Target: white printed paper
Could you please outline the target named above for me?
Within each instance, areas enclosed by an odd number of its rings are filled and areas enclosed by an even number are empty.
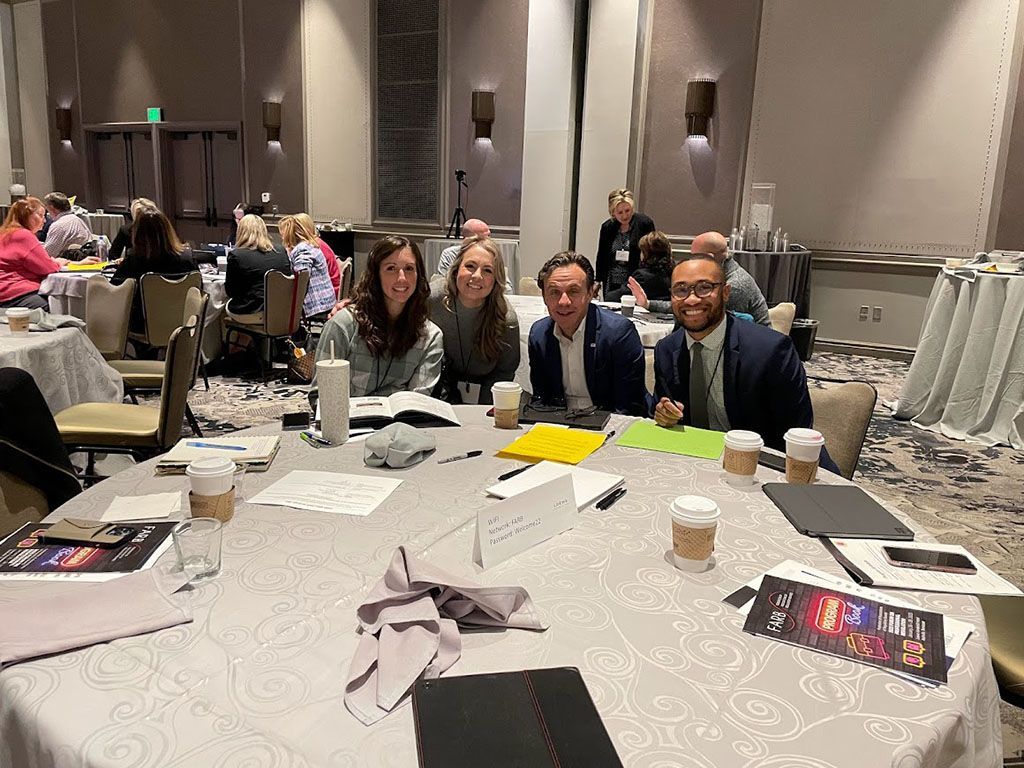
[[[368,516],[401,484],[401,480],[374,476],[312,471],[291,471],[283,478],[249,499],[249,504],[260,504],[356,516]]]
[[[545,540],[574,526],[578,516],[571,476],[563,475],[499,503],[479,510],[477,516],[477,549],[482,567],[489,568]]]

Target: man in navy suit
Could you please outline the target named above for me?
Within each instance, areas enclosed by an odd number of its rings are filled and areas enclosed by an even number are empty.
[[[790,338],[757,324],[737,320],[724,312],[730,291],[722,266],[708,255],[696,255],[676,265],[672,275],[672,310],[682,328],[657,343],[655,350],[655,421],[663,427],[680,423],[722,431],[739,429],[757,432],[770,448],[785,451],[784,433],[792,427],[813,427],[813,415],[804,369]],[[838,473],[837,467],[823,448],[819,466]]]
[[[537,280],[550,316],[534,322],[529,335],[530,375],[534,398],[545,404],[577,409],[594,407],[619,413],[642,416],[647,414],[644,351],[633,322],[590,302],[594,295],[595,272],[588,258],[568,250],[552,257],[540,270]]]

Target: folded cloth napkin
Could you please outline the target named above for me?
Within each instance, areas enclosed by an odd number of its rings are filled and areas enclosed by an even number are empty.
[[[138,635],[193,621],[188,596],[174,593],[187,582],[187,576],[158,566],[105,582],[84,584],[51,596],[38,596],[0,604],[0,668],[15,662],[80,648],[120,638]]]
[[[383,428],[366,439],[364,447],[364,460],[367,466],[388,466],[394,468],[408,467],[423,461],[436,447],[436,439],[432,434],[414,428],[402,423],[396,423]]]
[[[52,331],[62,327],[73,327],[84,328],[86,324],[82,319],[70,315],[58,314],[52,314],[40,308],[30,310],[29,318],[31,330],[35,330]],[[9,323],[8,319],[5,317],[0,318],[0,322]]]
[[[369,725],[384,717],[395,707],[421,674],[434,679],[454,664],[462,654],[458,626],[485,626],[543,630],[548,626],[539,619],[527,590],[516,586],[485,587],[459,578],[409,555],[403,547],[398,547],[383,577],[357,609],[361,636],[350,666],[344,697],[346,707],[363,723]]]

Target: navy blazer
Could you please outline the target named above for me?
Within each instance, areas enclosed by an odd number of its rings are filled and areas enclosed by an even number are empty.
[[[590,303],[588,307],[584,340],[584,367],[587,386],[591,400],[600,409],[631,415],[642,416],[647,412],[644,350],[636,328],[629,319]],[[560,346],[554,335],[555,324],[550,316],[536,321],[531,328],[528,343],[531,383],[534,397],[547,405],[565,405]]]
[[[791,339],[767,327],[737,319],[727,314],[726,338],[721,370],[724,374],[723,388],[726,411],[731,428],[753,431],[759,433],[768,447],[785,452],[784,434],[791,427],[813,427],[813,413],[804,369]],[[654,404],[664,396],[684,404],[683,423],[689,424],[689,361],[684,329],[680,329],[658,342],[655,348],[655,381]],[[838,473],[838,468],[823,448],[820,467]],[[680,354],[686,354],[686,364],[679,369]]]

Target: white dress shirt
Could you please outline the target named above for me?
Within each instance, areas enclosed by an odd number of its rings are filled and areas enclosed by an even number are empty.
[[[706,381],[708,385],[707,408],[709,429],[728,432],[730,426],[724,400],[724,345],[726,337],[727,320],[724,316],[718,326],[699,342],[703,345],[702,358]],[[694,339],[687,332],[686,343],[692,365]]]
[[[590,408],[593,404],[586,381],[584,362],[585,333],[587,317],[585,316],[571,339],[564,337],[556,322],[553,328],[553,333],[560,346],[562,377],[566,400],[566,408],[571,409]]]

